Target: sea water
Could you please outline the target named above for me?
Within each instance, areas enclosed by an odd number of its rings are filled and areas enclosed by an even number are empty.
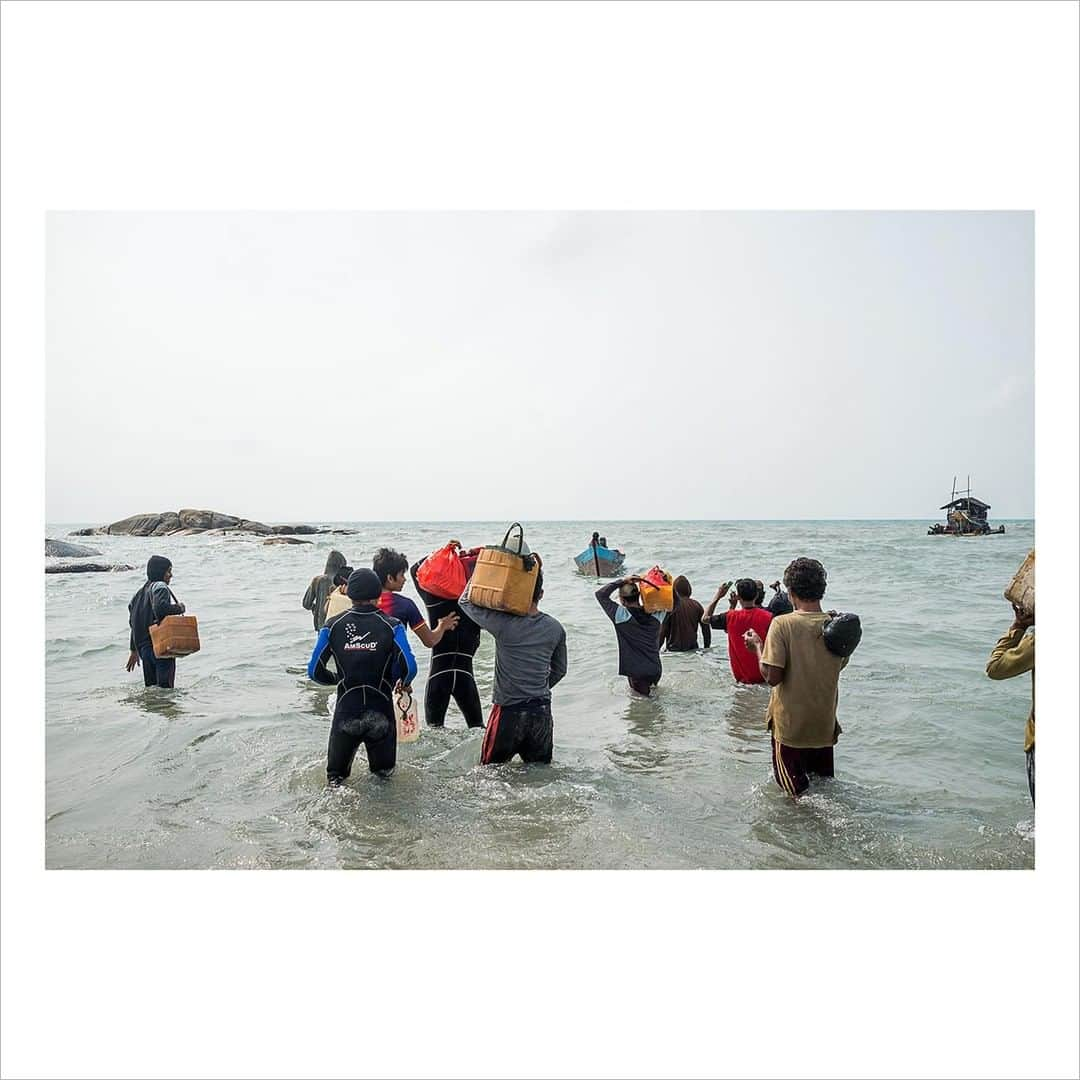
[[[399,747],[397,768],[389,781],[369,775],[361,749],[347,786],[328,791],[323,770],[334,692],[305,678],[315,633],[299,599],[333,547],[359,568],[384,544],[417,559],[454,537],[469,546],[500,541],[507,523],[335,523],[355,535],[318,535],[309,545],[266,545],[257,537],[194,536],[159,539],[107,536],[79,539],[136,572],[46,576],[46,866],[53,868],[1031,868],[1034,864],[1034,829],[1021,744],[1032,689],[1029,677],[994,683],[983,673],[990,650],[1013,616],[1001,593],[1034,541],[1033,521],[1006,521],[1006,534],[972,539],[926,536],[926,521],[604,522],[525,522],[527,543],[545,558],[545,609],[566,626],[570,671],[553,693],[554,759],[550,766],[478,766],[480,739],[451,704],[444,730],[425,728],[419,742]],[[768,690],[733,683],[723,631],[708,650],[663,656],[664,676],[652,698],[637,698],[618,675],[614,630],[594,599],[597,580],[576,574],[572,561],[596,528],[627,554],[626,572],[643,572],[656,563],[688,577],[703,605],[722,581],[747,575],[771,583],[794,556],[815,557],[826,565],[830,582],[823,606],[860,614],[864,638],[841,677],[835,779],[816,781],[796,805],[773,782],[764,716]],[[144,689],[140,669],[128,674],[127,602],[142,583],[146,559],[155,552],[173,559],[175,593],[198,618],[203,651],[177,662],[176,690]],[[474,664],[482,700],[490,703],[494,649],[485,633]],[[420,700],[430,654],[414,636]],[[46,534],[61,539],[75,526],[54,524]]]

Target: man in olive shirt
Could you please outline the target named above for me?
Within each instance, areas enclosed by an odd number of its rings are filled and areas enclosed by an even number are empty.
[[[1030,671],[1032,676],[1032,703],[1026,725],[1024,746],[1030,794],[1034,805],[1035,799],[1035,763],[1034,752],[1035,730],[1034,682],[1035,674],[1035,643],[1034,634],[1026,634],[1027,628],[1034,626],[1034,610],[1029,615],[1013,604],[1015,618],[1010,627],[996,644],[986,668],[987,675],[994,680],[1007,679]]]
[[[786,568],[783,579],[795,611],[772,619],[765,644],[752,628],[744,636],[746,647],[757,656],[763,679],[772,687],[766,717],[771,736],[773,772],[777,783],[796,800],[809,787],[809,774],[830,777],[834,776],[833,749],[841,730],[836,718],[839,676],[848,659],[833,654],[824,644],[823,629],[831,616],[820,608],[826,585],[826,571],[817,559],[797,558]]]

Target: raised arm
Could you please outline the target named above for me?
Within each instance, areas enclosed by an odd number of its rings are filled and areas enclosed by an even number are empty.
[[[515,619],[519,616],[509,615],[505,613],[492,611],[473,604],[467,599],[470,586],[467,586],[458,602],[459,606],[466,616],[479,626],[494,634],[500,626],[508,619]]]
[[[707,606],[701,620],[703,625],[710,625],[717,629],[724,629],[726,621],[726,613],[722,614],[721,619],[724,621],[719,625],[713,621],[715,610],[720,600],[726,595],[732,584],[731,580],[721,584],[713,597]]]
[[[615,621],[618,606],[611,598],[611,593],[622,585],[626,579],[620,579],[616,581],[602,585],[594,594],[597,601],[609,619],[613,622]]]
[[[1034,640],[1026,636],[1027,625],[1019,625],[1017,620],[999,640],[995,646],[986,667],[986,673],[991,679],[998,680],[1008,679],[1032,670],[1034,666]]]

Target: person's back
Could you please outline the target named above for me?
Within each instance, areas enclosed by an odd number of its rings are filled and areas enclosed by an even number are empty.
[[[558,620],[538,610],[538,603],[543,594],[543,574],[541,569],[535,583],[532,605],[527,615],[517,615],[480,608],[468,600],[468,586],[459,601],[463,614],[492,635],[496,643],[493,706],[481,747],[481,764],[496,764],[508,761],[517,753],[526,762],[550,763],[553,750],[553,722],[551,708],[551,689],[567,674],[566,632]]]
[[[695,651],[698,646],[698,631],[701,630],[704,647],[708,648],[711,644],[711,633],[709,624],[701,622],[705,611],[701,604],[692,598],[692,588],[686,576],[679,575],[673,581],[674,605],[673,610],[666,615],[661,626],[660,645],[666,643],[668,651]]]
[[[136,666],[142,665],[145,686],[172,688],[175,682],[176,659],[160,658],[155,656],[150,631],[151,627],[170,615],[184,614],[186,606],[177,601],[169,585],[172,577],[172,562],[164,556],[151,556],[147,565],[147,580],[129,601],[129,657],[125,668],[129,673]]]
[[[317,633],[324,624],[328,596],[335,587],[333,578],[348,564],[345,557],[340,551],[332,550],[328,555],[323,574],[315,576],[310,583],[301,601],[302,607],[312,613],[314,629]]]
[[[837,717],[839,675],[849,660],[830,651],[825,642],[824,628],[834,615],[822,610],[820,602],[825,592],[827,577],[824,567],[815,559],[797,558],[788,565],[783,578],[795,611],[773,619],[764,643],[753,629],[746,631],[746,645],[758,657],[761,674],[772,689],[766,713],[766,727],[770,731],[772,762],[776,782],[793,798],[798,798],[809,786],[809,775],[834,776],[834,746],[841,732]]]
[[[733,676],[737,682],[748,684],[760,684],[764,682],[757,657],[747,649],[743,636],[751,629],[766,641],[773,619],[770,613],[757,605],[757,582],[744,577],[736,582],[733,597],[738,596],[739,606],[719,614],[710,614],[708,623],[713,629],[724,630],[727,636],[729,660]]]
[[[309,677],[322,684],[337,685],[338,693],[328,747],[327,770],[328,783],[339,784],[350,775],[353,758],[360,743],[364,742],[371,771],[388,775],[396,762],[396,732],[392,694],[397,683],[410,684],[417,671],[403,625],[374,607],[382,586],[374,572],[363,568],[351,574],[347,588],[354,607],[322,628],[308,667]],[[337,672],[328,668],[332,658]]]
[[[484,726],[483,712],[473,669],[473,659],[480,643],[480,627],[463,612],[457,600],[441,597],[427,591],[419,583],[418,572],[425,560],[421,559],[410,567],[411,580],[427,610],[429,625],[436,626],[448,615],[457,615],[457,625],[446,632],[432,648],[432,657],[425,687],[424,712],[425,722],[431,726],[443,726],[451,698],[456,702],[469,727]]]
[[[595,593],[595,597],[615,628],[619,657],[619,675],[626,676],[633,691],[647,696],[662,677],[662,666],[660,658],[660,632],[664,613],[648,613],[640,604],[638,587],[633,578],[624,578],[601,586]],[[611,592],[619,590],[621,604],[616,604],[611,598]]]
[[[762,662],[784,669],[783,680],[772,688],[767,715],[777,739],[786,746],[800,749],[830,746],[835,742],[839,678],[848,658],[834,655],[824,644],[823,629],[831,617],[828,612],[795,611],[772,620],[762,656]]]

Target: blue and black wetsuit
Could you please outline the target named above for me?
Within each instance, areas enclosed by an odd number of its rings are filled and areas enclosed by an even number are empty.
[[[341,784],[350,774],[353,760],[361,742],[365,744],[370,771],[385,775],[392,771],[396,762],[396,727],[392,697],[394,686],[400,680],[408,685],[415,678],[417,667],[406,637],[404,625],[369,605],[363,605],[339,615],[322,628],[308,667],[308,676],[320,683],[337,686],[338,695],[328,743],[327,775],[330,785]],[[336,674],[326,666],[330,658],[335,662]]]
[[[425,688],[424,711],[427,725],[443,726],[451,697],[456,702],[469,727],[484,727],[483,710],[473,671],[473,659],[480,643],[480,628],[463,611],[455,600],[441,598],[423,589],[417,579],[417,572],[424,560],[418,560],[409,569],[415,587],[427,609],[429,625],[433,627],[445,616],[454,613],[459,615],[459,623],[454,630],[446,632],[432,650],[431,663]]]

